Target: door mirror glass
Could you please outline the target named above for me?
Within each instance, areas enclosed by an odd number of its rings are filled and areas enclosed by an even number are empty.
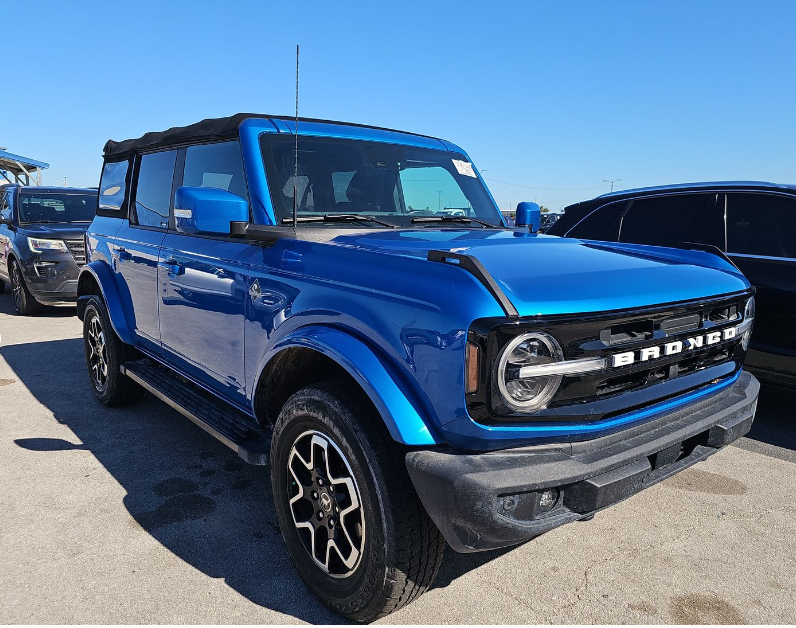
[[[515,226],[528,226],[531,232],[535,232],[539,229],[541,218],[541,210],[539,204],[532,202],[522,202],[518,204],[515,217]]]
[[[230,235],[230,222],[249,222],[249,210],[248,203],[239,196],[218,188],[181,186],[176,190],[174,215],[177,231],[184,234],[201,233],[209,233]]]

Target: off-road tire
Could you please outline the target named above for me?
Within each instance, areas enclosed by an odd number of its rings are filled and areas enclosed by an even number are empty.
[[[415,491],[404,463],[404,449],[391,438],[371,403],[355,385],[345,380],[332,380],[301,389],[286,402],[275,423],[271,453],[271,482],[276,515],[286,546],[300,576],[310,590],[332,610],[354,621],[369,622],[384,616],[410,603],[431,586],[442,562],[445,541],[425,511]],[[320,434],[331,442],[347,464],[361,498],[361,518],[364,523],[363,547],[358,564],[350,574],[334,577],[314,562],[296,526],[290,504],[292,487],[296,485],[287,466],[293,446],[308,432]]]
[[[42,311],[43,307],[35,298],[27,287],[21,268],[16,260],[12,259],[8,268],[15,310],[20,315],[24,316],[36,314]]]
[[[108,406],[120,406],[129,404],[139,400],[144,392],[140,386],[121,372],[120,367],[124,362],[137,357],[133,348],[120,340],[112,327],[105,303],[100,296],[94,295],[88,300],[84,315],[83,335],[87,369],[93,392],[100,402]],[[104,367],[98,370],[105,375],[98,378],[96,361],[98,354]],[[97,337],[99,331],[102,335],[101,341]]]

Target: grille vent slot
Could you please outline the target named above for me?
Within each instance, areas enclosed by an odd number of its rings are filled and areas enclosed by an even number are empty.
[[[699,329],[702,321],[700,313],[695,313],[669,318],[661,322],[661,329],[668,335],[681,333]]]

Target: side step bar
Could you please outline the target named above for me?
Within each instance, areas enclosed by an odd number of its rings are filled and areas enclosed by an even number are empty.
[[[246,462],[257,465],[267,465],[269,458],[271,435],[269,430],[258,427],[251,418],[176,374],[169,369],[145,358],[140,360],[123,363],[120,368],[121,372],[236,452]]]

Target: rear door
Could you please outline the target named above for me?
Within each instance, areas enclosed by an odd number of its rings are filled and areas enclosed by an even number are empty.
[[[159,273],[160,295],[160,330],[165,358],[177,368],[241,406],[246,404],[244,360],[244,325],[248,288],[249,261],[257,248],[246,242],[230,238],[228,229],[223,233],[204,232],[187,234],[171,229],[163,242]],[[187,147],[181,157],[184,161],[183,171],[178,176],[178,186],[221,188],[248,200],[248,196],[239,142],[233,141]]]
[[[177,150],[171,150],[145,154],[136,159],[133,187],[133,200],[128,220],[123,221],[112,248],[113,264],[117,272],[117,281],[122,294],[128,294],[133,307],[134,328],[142,347],[157,354],[161,353],[160,338],[158,286],[158,265],[161,246],[167,231],[172,200]]]
[[[756,288],[757,313],[748,364],[759,369],[796,375],[796,197],[786,195],[738,192],[726,194],[726,238],[727,254]]]

